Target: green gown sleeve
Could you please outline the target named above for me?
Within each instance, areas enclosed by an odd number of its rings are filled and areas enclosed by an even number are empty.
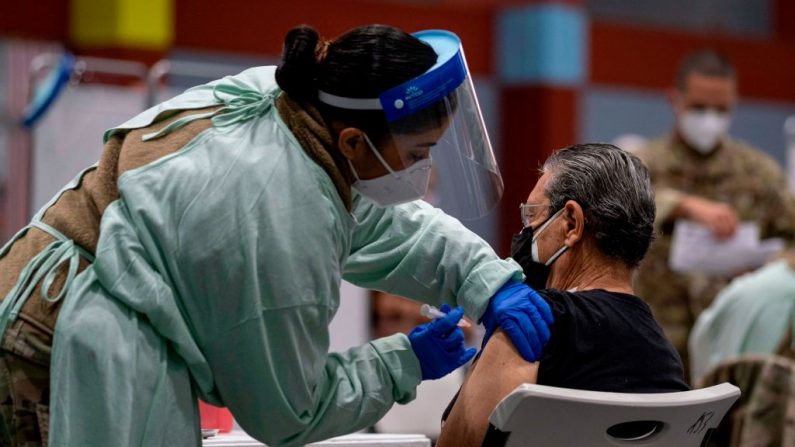
[[[270,339],[249,345],[248,361],[242,361],[239,350],[228,350],[228,343],[240,342],[240,337],[258,338],[261,331],[260,325],[254,321],[245,323],[237,328],[233,337],[220,339],[209,348],[210,356],[217,361],[228,361],[230,365],[240,365],[239,368],[225,368],[216,374],[219,391],[241,426],[247,433],[271,446],[299,446],[311,442],[356,431],[372,425],[386,413],[395,401],[403,403],[412,400],[421,376],[420,367],[405,335],[399,334],[377,340],[341,353],[325,354],[317,342],[318,332],[306,331],[297,321],[309,322],[310,318],[302,318],[299,314],[312,315],[313,309],[296,309],[287,312],[285,324],[279,324],[277,319],[268,318],[268,324],[278,326],[278,331],[285,331],[284,335],[276,340]]]
[[[344,279],[363,287],[377,289],[436,305],[443,303],[463,306],[470,317],[477,320],[482,316],[488,301],[499,288],[510,279],[521,281],[523,277],[521,267],[511,259],[501,260],[486,242],[466,228],[457,220],[420,200],[390,208],[379,208],[358,196],[355,200],[354,216],[359,224],[355,228],[351,252],[344,269]]]

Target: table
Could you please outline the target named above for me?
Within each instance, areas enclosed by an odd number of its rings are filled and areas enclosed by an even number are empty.
[[[324,441],[308,444],[307,447],[403,447],[431,447],[431,440],[424,435],[412,434],[370,434],[357,433],[334,438]],[[219,434],[219,435],[203,440],[203,447],[267,447],[266,445],[252,438],[240,430],[233,430],[232,432]]]

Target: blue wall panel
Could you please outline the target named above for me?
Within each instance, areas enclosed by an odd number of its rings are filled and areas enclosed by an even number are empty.
[[[496,29],[498,54],[497,69],[501,80],[513,83],[520,82],[562,85],[577,85],[586,78],[587,21],[584,13],[581,9],[560,5],[550,4],[508,8],[500,12]]]

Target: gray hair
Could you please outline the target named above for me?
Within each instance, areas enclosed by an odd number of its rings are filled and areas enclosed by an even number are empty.
[[[552,177],[545,187],[545,192],[550,201],[550,211],[554,212],[562,208],[568,200],[575,200],[583,209],[586,223],[585,232],[593,237],[599,250],[608,257],[619,259],[632,268],[637,266],[645,255],[654,237],[655,202],[648,171],[639,158],[610,144],[591,143],[572,145],[556,152],[547,159],[542,168],[542,172],[551,173]]]

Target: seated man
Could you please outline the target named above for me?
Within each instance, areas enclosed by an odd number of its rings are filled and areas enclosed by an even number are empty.
[[[488,417],[497,404],[520,383],[534,383],[567,388],[600,391],[648,393],[687,391],[680,358],[655,321],[647,304],[633,293],[631,282],[632,273],[644,256],[652,240],[655,205],[647,170],[638,158],[609,144],[583,144],[568,147],[553,154],[544,164],[540,178],[521,209],[524,228],[513,240],[512,255],[524,268],[526,279],[551,306],[555,319],[550,340],[544,349],[540,362],[530,363],[523,360],[507,337],[499,331],[490,338],[456,398],[448,409],[438,446],[481,446],[489,425]]]

